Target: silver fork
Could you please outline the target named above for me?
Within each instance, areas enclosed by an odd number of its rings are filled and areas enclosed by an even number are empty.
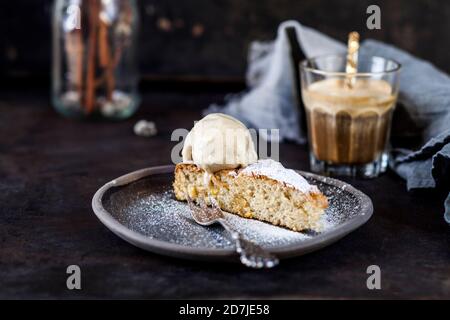
[[[212,207],[207,206],[203,199],[199,198],[198,200],[200,207],[196,206],[190,196],[186,194],[187,199],[193,219],[200,225],[207,226],[217,223],[221,224],[225,230],[229,232],[232,238],[235,242],[236,251],[240,256],[241,263],[252,268],[271,268],[275,266],[279,263],[279,259],[269,252],[258,245],[246,239],[237,231],[231,226],[225,218],[224,214],[214,197],[209,196],[209,199]]]

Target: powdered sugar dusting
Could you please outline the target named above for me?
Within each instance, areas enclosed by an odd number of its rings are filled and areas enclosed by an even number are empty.
[[[267,177],[284,183],[288,186],[292,187],[300,191],[305,193],[312,192],[318,192],[317,187],[310,184],[299,174],[295,171],[291,169],[284,168],[282,164],[278,162],[271,159],[265,159],[263,160],[259,160],[243,169],[239,174],[248,175],[258,175]]]
[[[123,187],[113,188],[103,199],[104,208],[120,223],[130,230],[143,235],[149,238],[193,248],[212,249],[229,249],[234,250],[234,243],[229,234],[221,227],[217,225],[206,227],[200,226],[192,220],[187,203],[175,200],[171,184],[173,180],[172,172],[165,174],[148,176]],[[361,198],[350,192],[352,188],[344,185],[334,185],[333,179],[321,177],[304,177],[309,181],[317,185],[329,200],[329,206],[322,218],[322,228],[319,233],[307,231],[303,232],[296,232],[255,220],[242,218],[231,214],[226,214],[226,218],[231,225],[242,233],[244,237],[266,248],[278,248],[288,246],[299,246],[304,242],[337,229],[343,224],[358,215],[365,212]]]
[[[220,226],[203,227],[197,224],[192,219],[189,207],[186,203],[175,200],[172,190],[168,189],[160,193],[151,194],[144,197],[140,197],[128,204],[123,213],[117,219],[131,229],[147,236],[161,240],[186,246],[213,248],[234,248],[234,243],[229,234]],[[236,215],[224,212],[227,221],[238,231],[244,235],[246,239],[253,241],[264,247],[269,248],[283,246],[313,238],[310,234],[293,231],[256,220],[243,218]]]

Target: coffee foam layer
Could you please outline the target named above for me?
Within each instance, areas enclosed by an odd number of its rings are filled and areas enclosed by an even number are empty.
[[[358,79],[355,83],[353,88],[348,88],[345,84],[345,79],[325,79],[311,84],[307,89],[303,90],[303,97],[306,108],[311,110],[320,109],[327,113],[332,114],[343,112],[353,116],[363,115],[365,113],[374,113],[381,115],[393,108],[396,98],[392,93],[392,88],[390,84],[384,80],[370,79]]]

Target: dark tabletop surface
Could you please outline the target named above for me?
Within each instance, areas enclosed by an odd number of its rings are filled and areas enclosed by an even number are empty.
[[[83,122],[65,119],[54,112],[44,91],[24,90],[0,94],[0,298],[368,298],[450,298],[450,229],[443,219],[444,194],[428,192],[407,192],[404,181],[390,172],[374,180],[344,179],[370,196],[375,208],[374,215],[367,224],[333,245],[314,253],[284,261],[276,269],[259,271],[246,269],[237,264],[216,264],[178,260],[146,252],[130,245],[113,234],[97,220],[91,209],[91,199],[96,190],[106,182],[125,173],[146,167],[170,163],[170,150],[177,143],[170,141],[171,132],[177,128],[191,128],[193,121],[200,118],[201,108],[224,97],[222,92],[180,90],[172,91],[170,86],[144,94],[142,107],[133,118],[123,122]],[[287,167],[308,170],[307,147],[286,143],[280,149],[281,162]],[[155,121],[160,131],[157,137],[147,139],[135,136],[132,129],[135,121],[143,118]],[[66,267],[73,264],[80,265],[82,274],[82,291],[66,289]],[[367,290],[367,266],[376,264],[381,268],[381,290]]]

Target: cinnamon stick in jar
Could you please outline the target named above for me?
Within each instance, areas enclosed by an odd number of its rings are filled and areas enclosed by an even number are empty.
[[[86,109],[86,113],[90,113],[94,110],[96,101],[95,97],[96,89],[96,81],[95,79],[96,75],[97,41],[99,21],[100,5],[100,0],[90,0],[83,2],[83,5],[87,6],[88,16],[88,37],[87,60],[87,65],[85,87],[84,104]]]
[[[81,31],[75,29],[68,31],[65,35],[65,51],[67,59],[68,71],[68,90],[72,91],[77,92],[79,99],[82,97],[83,83],[83,62],[84,48],[83,37]]]
[[[100,67],[104,70],[104,74],[102,79],[105,83],[106,88],[105,89],[106,101],[112,101],[112,96],[115,84],[114,73],[115,64],[112,56],[111,47],[109,41],[108,32],[110,27],[107,21],[100,19],[99,26],[99,38],[98,42],[99,46],[99,63]]]

